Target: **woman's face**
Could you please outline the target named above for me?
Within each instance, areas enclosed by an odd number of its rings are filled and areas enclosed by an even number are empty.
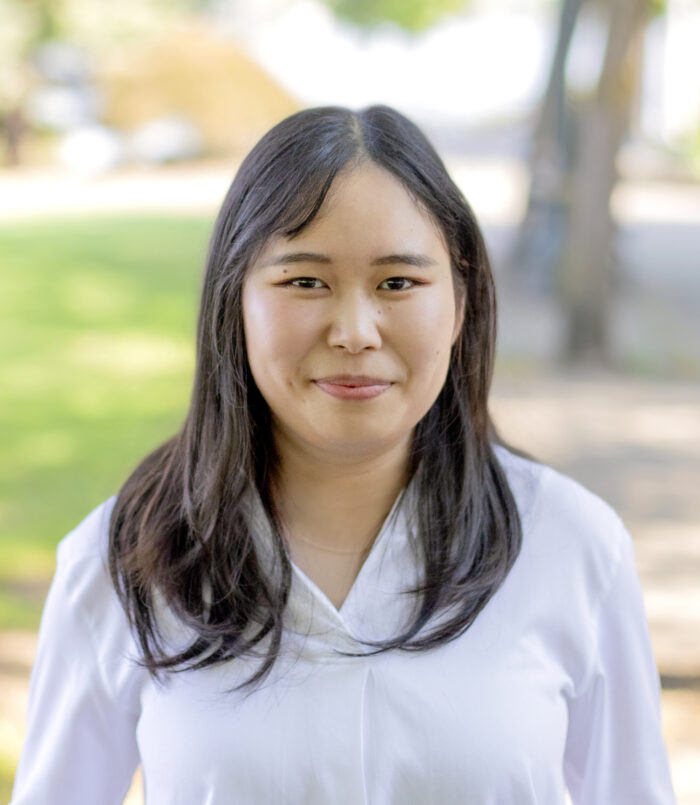
[[[270,240],[247,274],[243,288],[243,312],[248,358],[254,381],[271,410],[276,441],[328,456],[370,456],[409,443],[414,427],[433,404],[445,381],[452,347],[462,324],[461,306],[456,303],[449,254],[436,224],[412,199],[394,175],[370,162],[358,167],[338,175],[315,220],[294,238],[279,236]]]

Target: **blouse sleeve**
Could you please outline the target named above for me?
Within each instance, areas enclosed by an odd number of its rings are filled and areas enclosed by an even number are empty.
[[[123,802],[138,762],[135,733],[138,716],[131,665],[125,658],[126,641],[116,598],[98,556],[76,562],[74,556],[62,556],[63,544],[59,548],[57,568],[45,606],[39,633],[38,649],[30,680],[26,738],[15,780],[11,805],[117,805]]]
[[[583,689],[569,700],[569,725],[564,764],[566,780],[574,805],[673,805],[675,801],[661,723],[659,676],[653,655],[639,579],[636,572],[632,539],[622,528],[621,554],[616,574],[600,605],[597,622],[595,658]]]

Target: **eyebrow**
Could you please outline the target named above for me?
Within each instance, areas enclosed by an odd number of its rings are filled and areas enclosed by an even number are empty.
[[[370,262],[372,266],[396,265],[408,265],[419,268],[427,268],[438,264],[436,260],[420,253],[394,253],[377,258]],[[312,252],[293,252],[273,256],[263,263],[263,267],[275,265],[286,265],[298,263],[308,263],[329,264],[333,262],[331,258],[323,254]]]

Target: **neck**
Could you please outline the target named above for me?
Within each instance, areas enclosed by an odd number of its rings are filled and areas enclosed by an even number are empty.
[[[311,544],[320,549],[340,553],[358,553],[368,550],[407,479],[410,440],[369,455],[339,456],[327,456],[287,440],[282,436],[277,438],[276,445],[280,463],[274,493],[289,539]]]

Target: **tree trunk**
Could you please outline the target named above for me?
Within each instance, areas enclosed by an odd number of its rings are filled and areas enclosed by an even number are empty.
[[[531,179],[526,213],[520,226],[511,263],[512,273],[518,277],[521,285],[528,285],[539,290],[550,290],[556,266],[559,261],[566,229],[565,189],[571,162],[571,119],[567,111],[565,74],[568,55],[579,12],[585,0],[562,0],[556,44],[547,87],[534,133],[531,161]]]
[[[605,363],[610,360],[608,323],[612,282],[612,250],[614,227],[610,207],[610,197],[617,178],[616,158],[626,132],[640,71],[638,39],[641,35],[647,7],[647,0],[616,0],[612,5],[607,44],[600,80],[595,94],[582,113],[577,140],[576,157],[571,179],[567,235],[558,274],[560,295],[568,325],[566,356],[571,361]]]

